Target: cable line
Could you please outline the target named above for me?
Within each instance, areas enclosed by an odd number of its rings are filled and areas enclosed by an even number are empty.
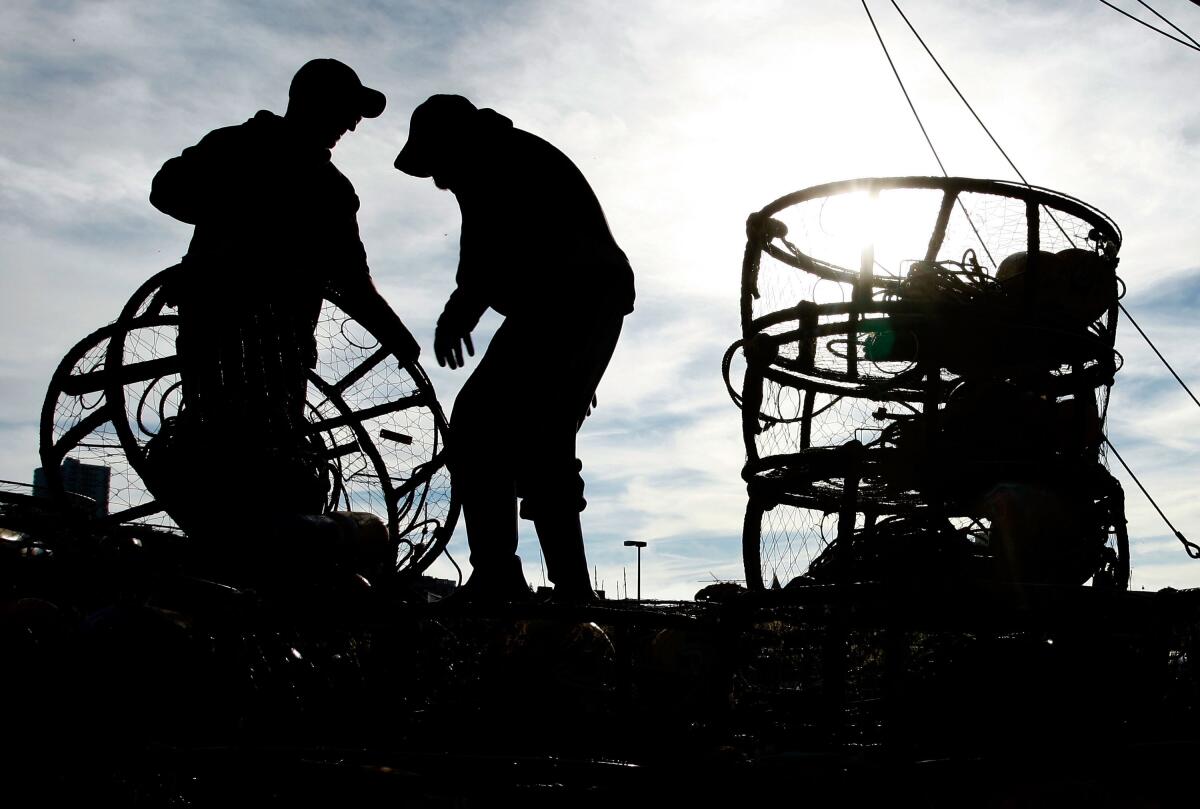
[[[949,177],[948,173],[918,113],[870,11],[865,0],[861,0],[864,9],[896,79],[920,129],[944,177]],[[956,199],[958,204],[993,267],[997,265],[988,248],[961,199]]]
[[[889,0],[895,9],[947,81],[1012,169],[1027,187],[1031,187],[1027,180],[982,120],[900,7],[897,0]],[[1183,546],[1192,559],[1200,559],[1200,547],[1188,541],[1170,522],[1146,489],[1137,478],[1105,435],[1105,442]],[[1118,301],[1121,310],[1187,394],[1200,407],[1200,402],[1129,313],[1124,304]],[[903,84],[871,14],[865,0],[861,0],[888,60],[915,115],[916,110]],[[1128,14],[1105,0],[1099,1],[1168,37],[1196,50],[1200,50],[1200,46],[1187,43]],[[1051,211],[1042,205],[1068,242],[1075,246],[1074,241]],[[1174,28],[1180,30],[1144,2],[1140,3]],[[918,123],[925,134],[925,129],[918,116]],[[932,143],[926,133],[926,139],[932,149]],[[1189,34],[1179,31],[1190,39]],[[1192,0],[1199,5],[1200,0]],[[938,158],[939,167],[942,161]]]
[[[1192,400],[1200,407],[1200,402],[1188,387],[1138,324],[1132,317],[1126,308],[1123,303],[1119,302],[1120,309],[1135,328],[1174,377],[1179,384]]]
[[[1009,165],[1025,185],[1029,186],[1029,183],[977,113],[933,53],[895,0],[891,0],[892,4],[944,77]]]
[[[1181,35],[1189,40],[1200,48],[1200,42],[1174,24],[1168,19],[1153,8],[1143,0],[1138,0],[1139,3]]]
[[[1118,460],[1174,535],[1183,545],[1188,556],[1194,559],[1200,559],[1200,547],[1186,539],[1184,535],[1176,529],[1139,479],[1129,466],[1123,459],[1110,440],[1105,436],[1105,442]]]
[[[921,119],[898,71],[865,0],[862,0],[862,4],[883,51],[903,94],[930,149],[944,177],[949,175]]]
[[[1098,0],[1103,4],[1116,11],[1126,17],[1158,33],[1191,49],[1200,51],[1200,45],[1192,44],[1146,22],[1116,6],[1106,0]],[[1154,12],[1158,16],[1162,16]],[[1141,3],[1145,6],[1147,4]]]
[[[991,140],[1020,179],[1029,187],[1029,183],[978,115],[927,45],[921,36],[899,6],[897,0],[890,1],[935,64]],[[1130,315],[1124,304],[1120,303],[1120,308],[1161,361],[1192,400],[1200,407],[1200,402],[1142,329]],[[1053,213],[1043,206],[1064,236],[1075,247],[1074,242]]]
[[[890,0],[893,6],[944,77],[1011,168],[1026,186],[1032,188],[1031,185],[977,113],[929,47],[895,0]],[[1073,247],[1077,246],[1055,215],[1047,206],[1043,205],[1042,209],[1046,212],[1062,234]]]

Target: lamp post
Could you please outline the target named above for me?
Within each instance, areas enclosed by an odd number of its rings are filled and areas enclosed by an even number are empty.
[[[627,547],[637,547],[637,599],[639,603],[641,599],[640,588],[640,565],[641,549],[647,546],[646,541],[632,540],[626,540],[623,544]]]

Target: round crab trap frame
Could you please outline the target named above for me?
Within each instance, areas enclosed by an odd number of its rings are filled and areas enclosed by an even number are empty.
[[[999,181],[912,177],[862,179],[813,187],[778,199],[748,218],[741,298],[742,337],[725,354],[724,371],[731,396],[741,409],[749,500],[744,531],[744,559],[750,588],[801,582],[937,576],[996,576],[1051,583],[1087,581],[1126,586],[1129,565],[1121,489],[1104,467],[1104,426],[1109,390],[1121,360],[1114,350],[1120,282],[1115,273],[1121,231],[1105,215],[1081,201],[1044,189]],[[741,391],[731,382],[742,365]]]
[[[329,298],[323,302],[316,329],[316,362],[308,371],[302,442],[313,447],[324,496],[323,512],[351,511],[375,513],[387,526],[396,551],[397,572],[420,573],[442,552],[454,529],[459,511],[443,459],[448,426],[429,380],[418,363],[399,363],[394,346],[382,342],[356,319],[351,305]],[[184,410],[182,362],[178,349],[180,314],[168,291],[179,265],[158,273],[135,292],[116,321],[90,334],[67,353],[52,378],[41,415],[41,458],[47,486],[53,496],[63,497],[68,489],[64,478],[83,476],[101,480],[107,496],[98,506],[98,520],[111,525],[135,523],[180,533],[180,516],[165,509],[163,493],[171,487],[148,457],[155,441],[163,438]],[[239,468],[233,461],[211,488],[211,509],[220,509],[232,499],[248,497],[261,470]]]

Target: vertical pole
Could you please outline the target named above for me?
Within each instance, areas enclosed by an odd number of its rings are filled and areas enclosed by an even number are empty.
[[[640,604],[641,598],[641,549],[646,546],[646,541],[636,540],[626,540],[623,544],[627,547],[637,547],[637,599]]]
[[[641,566],[640,562],[641,550],[640,544],[637,548],[637,600],[640,604],[641,598],[641,577],[640,572]]]

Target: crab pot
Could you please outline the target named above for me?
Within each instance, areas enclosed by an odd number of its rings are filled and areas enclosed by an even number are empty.
[[[918,177],[863,179],[814,187],[781,198],[749,217],[742,283],[742,336],[725,358],[727,380],[741,408],[749,500],[744,535],[747,580],[753,589],[860,579],[976,577],[1058,584],[1102,583],[1123,586],[1129,575],[1119,489],[1104,465],[1104,417],[1119,358],[1113,350],[1120,283],[1116,273],[1121,231],[1104,214],[1078,200],[1048,190],[998,181]]]

